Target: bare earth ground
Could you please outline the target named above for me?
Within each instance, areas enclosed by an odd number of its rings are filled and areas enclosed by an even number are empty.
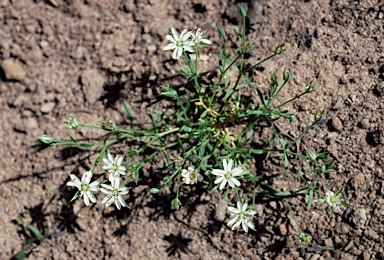
[[[383,31],[384,5],[381,0],[255,1],[181,0],[96,1],[66,0],[2,0],[0,12],[0,54],[2,74],[0,84],[1,123],[0,206],[1,214],[0,259],[11,259],[22,247],[26,235],[16,221],[18,216],[41,230],[53,234],[28,258],[40,259],[300,259],[384,259],[384,50]],[[135,117],[136,127],[144,127],[149,121],[147,115],[155,108],[165,111],[172,108],[172,103],[158,98],[159,86],[171,79],[182,83],[179,70],[180,63],[171,59],[171,53],[162,50],[169,27],[194,29],[200,27],[209,31],[208,36],[215,44],[205,50],[204,69],[214,69],[217,53],[222,43],[215,28],[216,24],[223,26],[229,35],[228,47],[235,47],[238,41],[231,27],[239,23],[237,8],[238,2],[247,8],[249,15],[250,37],[259,37],[248,61],[252,63],[272,53],[278,43],[287,42],[289,47],[286,53],[264,64],[257,81],[265,91],[270,73],[281,75],[283,67],[292,66],[296,74],[284,94],[289,98],[301,92],[307,79],[314,78],[317,83],[316,91],[295,103],[291,108],[297,115],[297,119],[291,126],[281,125],[295,137],[311,122],[314,111],[319,107],[327,110],[327,121],[311,131],[301,142],[315,150],[328,149],[336,162],[336,172],[326,181],[336,189],[346,183],[344,199],[354,207],[342,208],[329,218],[327,205],[317,205],[309,212],[305,212],[304,197],[290,199],[303,230],[314,236],[312,247],[303,249],[298,245],[298,232],[282,201],[259,201],[258,208],[257,231],[246,234],[240,231],[233,232],[225,225],[229,218],[224,207],[233,201],[220,202],[219,193],[208,194],[195,187],[182,195],[183,206],[177,213],[170,210],[171,196],[165,191],[154,197],[148,190],[155,185],[147,171],[138,186],[132,189],[127,201],[131,208],[118,210],[97,205],[87,209],[81,200],[68,203],[76,190],[66,187],[69,172],[78,174],[90,168],[97,155],[97,149],[54,148],[43,154],[37,136],[46,133],[58,139],[68,139],[68,133],[79,139],[101,136],[101,131],[82,129],[78,131],[66,129],[61,123],[71,114],[83,122],[96,123],[100,120],[114,120],[119,126],[128,124],[120,98],[127,101]],[[284,188],[297,181],[283,176],[274,183]],[[266,160],[265,169],[281,173],[281,168]],[[113,148],[117,151],[127,152],[122,143]]]

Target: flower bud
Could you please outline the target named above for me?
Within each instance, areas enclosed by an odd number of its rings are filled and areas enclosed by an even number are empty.
[[[180,206],[182,205],[179,199],[178,198],[174,198],[176,199],[172,200],[171,204],[171,208],[177,210],[179,210]]]
[[[103,130],[110,131],[114,130],[116,128],[116,124],[114,122],[110,121],[102,121],[101,120],[100,125]]]
[[[67,121],[63,122],[68,128],[72,128],[74,129],[80,126],[81,124],[81,122],[75,118],[74,118],[71,116],[69,116],[69,119]]]
[[[52,137],[48,135],[42,135],[37,138],[42,142],[46,144],[50,144],[54,142],[52,141],[54,141]]]
[[[326,109],[325,111],[324,109],[320,111],[320,114],[318,109],[316,112],[314,118],[314,120],[319,122],[320,121],[325,118],[326,114]]]
[[[237,26],[234,26],[233,29],[235,33],[241,37],[243,36],[243,34]]]
[[[289,67],[290,68],[285,68],[283,74],[283,78],[285,82],[286,80],[286,82],[290,80],[293,74],[293,72],[291,68]]]
[[[152,188],[150,191],[150,193],[155,194],[159,193],[159,189],[155,188]]]
[[[310,80],[306,83],[305,92],[308,93],[312,93],[314,91],[316,84],[316,82],[312,79]]]
[[[286,48],[286,43],[284,43],[279,45],[278,45],[275,50],[275,54],[279,55],[285,52],[287,47]]]
[[[238,9],[239,13],[241,16],[242,17],[246,17],[246,12],[244,8],[240,5],[238,5]]]
[[[224,29],[217,25],[218,30],[220,37],[225,38],[225,33]]]
[[[303,232],[301,232],[300,235],[299,240],[300,238],[300,243],[302,246],[306,246],[310,244],[311,240],[311,236],[310,235]]]

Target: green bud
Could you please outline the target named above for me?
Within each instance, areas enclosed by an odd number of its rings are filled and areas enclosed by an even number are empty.
[[[306,246],[310,244],[311,240],[311,236],[310,235],[303,232],[301,232],[300,235],[300,243],[302,246]]]
[[[275,54],[279,55],[285,52],[287,47],[286,48],[286,43],[284,43],[279,45],[278,45],[275,50]]]
[[[304,147],[308,156],[310,157],[311,161],[315,162],[317,157],[316,156],[310,149],[305,146]]]
[[[238,5],[238,10],[242,18],[243,16],[243,18],[246,17],[246,12],[244,8],[240,5]]]
[[[290,68],[285,68],[283,74],[283,78],[285,82],[286,80],[286,82],[290,80],[293,74],[293,72],[291,68],[289,67]]]
[[[54,140],[51,136],[47,135],[42,135],[37,138],[42,142],[46,144],[50,144],[53,143]]]
[[[155,194],[159,193],[159,189],[155,188],[152,188],[150,191],[150,193]]]
[[[241,37],[243,36],[243,34],[237,26],[234,26],[233,29],[235,33]]]
[[[223,28],[221,28],[218,24],[217,26],[220,37],[225,38],[225,32]]]
[[[110,121],[102,121],[101,120],[100,125],[103,130],[110,131],[114,130],[116,128],[116,124],[114,122]]]
[[[316,112],[314,118],[314,120],[318,122],[325,118],[326,114],[326,110],[323,109],[323,110],[320,111],[320,114],[318,109]]]
[[[69,120],[68,120],[64,122],[63,122],[68,128],[72,128],[75,129],[81,125],[81,122],[75,118],[74,118],[71,116],[69,116]]]
[[[179,199],[178,198],[174,198],[176,199],[172,200],[171,204],[171,208],[175,210],[179,210],[180,206],[182,205]]]
[[[316,82],[312,79],[310,80],[306,83],[305,92],[308,93],[312,93],[314,91],[316,84]]]

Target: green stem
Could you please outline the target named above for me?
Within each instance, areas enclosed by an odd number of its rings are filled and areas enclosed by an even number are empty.
[[[253,69],[258,66],[262,63],[277,55],[278,54],[273,53],[275,54],[273,54],[259,62],[254,65],[243,71],[245,73]]]
[[[286,80],[276,92],[274,95],[269,98],[266,108],[268,108],[271,103],[272,103],[275,98],[276,97],[277,97],[280,92],[284,87],[286,85],[287,81]]]
[[[302,136],[304,136],[313,126],[317,124],[318,120],[317,120],[308,127],[296,138],[294,140],[291,144],[290,143],[286,149],[287,150],[289,150],[298,140],[302,138]]]
[[[278,109],[283,106],[287,104],[288,103],[289,103],[298,98],[299,98],[305,94],[307,93],[305,92],[304,92],[300,94],[295,96],[295,97],[287,101],[276,107],[276,109]]]

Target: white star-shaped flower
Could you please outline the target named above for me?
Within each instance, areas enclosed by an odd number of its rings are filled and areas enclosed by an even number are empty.
[[[103,166],[103,170],[105,170],[110,173],[110,174],[109,178],[111,182],[111,178],[119,178],[121,174],[122,175],[125,175],[126,173],[126,167],[124,166],[122,166],[122,161],[123,163],[124,156],[120,155],[116,155],[115,159],[108,151],[107,156],[107,158],[103,158],[103,162],[107,165]]]
[[[126,207],[128,207],[123,198],[122,199],[122,195],[124,195],[128,194],[129,190],[129,188],[125,187],[126,186],[120,187],[120,178],[113,178],[109,181],[111,181],[111,185],[101,184],[102,188],[100,188],[100,191],[108,195],[102,200],[102,204],[104,204],[109,207],[114,201],[116,206],[120,211],[121,207],[121,206]]]
[[[227,223],[228,226],[232,226],[232,230],[236,229],[241,224],[243,229],[247,234],[248,232],[248,228],[255,229],[255,228],[254,224],[250,221],[256,216],[254,216],[257,212],[254,210],[249,210],[248,207],[248,203],[246,203],[242,204],[239,200],[237,203],[237,208],[230,206],[227,207],[228,210],[230,214],[233,218]]]
[[[319,199],[314,201],[317,202],[324,202],[328,204],[333,208],[338,207],[342,202],[340,198],[340,194],[336,196],[334,192],[330,190],[326,190],[326,195],[324,199]]]
[[[192,34],[192,32],[185,29],[182,31],[180,35],[177,32],[175,28],[170,28],[171,34],[167,35],[166,38],[167,39],[171,41],[171,43],[170,43],[164,47],[164,50],[174,50],[173,54],[173,58],[176,59],[180,59],[183,53],[183,50],[190,52],[194,52],[193,48],[194,44],[195,43],[189,40],[189,39]]]
[[[183,169],[181,175],[183,177],[182,181],[186,184],[193,184],[197,183],[198,179],[200,175],[197,170],[194,166],[189,166],[188,169]]]
[[[219,187],[220,191],[221,190],[226,186],[227,182],[233,189],[235,186],[239,186],[241,185],[239,181],[236,177],[238,177],[244,174],[245,170],[241,167],[237,167],[233,169],[232,169],[234,161],[231,158],[228,163],[224,158],[223,160],[223,164],[224,170],[218,169],[213,169],[212,172],[214,175],[218,176],[214,183],[216,184],[221,183]]]
[[[81,181],[80,181],[76,175],[72,174],[70,174],[71,181],[66,184],[69,186],[74,186],[78,188],[80,190],[76,194],[72,200],[77,198],[83,196],[84,202],[86,206],[89,206],[89,202],[96,203],[97,199],[96,198],[92,192],[94,192],[98,191],[98,189],[99,181],[94,181],[90,183],[92,176],[92,175],[91,171],[86,171],[83,175]],[[80,191],[80,196],[79,194]]]
[[[194,32],[192,32],[192,40],[196,46],[200,45],[200,43],[202,43],[206,45],[211,45],[212,43],[211,41],[207,39],[203,39],[203,38],[208,30],[203,30],[202,32],[201,28],[199,28]]]

